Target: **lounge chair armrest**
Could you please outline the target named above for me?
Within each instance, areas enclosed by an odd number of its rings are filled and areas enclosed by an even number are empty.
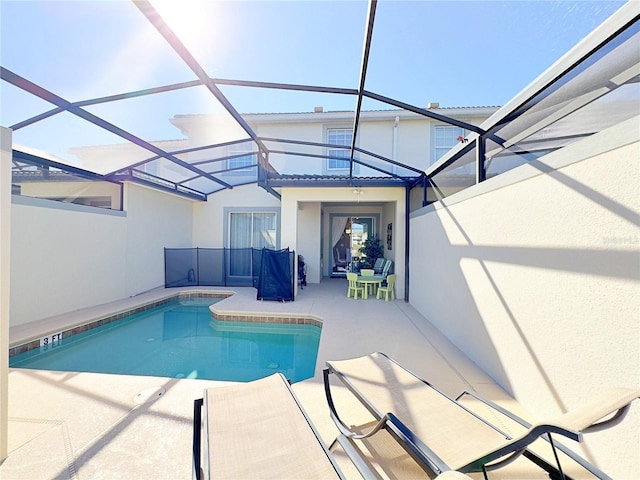
[[[526,428],[530,428],[532,425],[528,422],[523,419],[512,412],[502,407],[496,403],[484,397],[476,392],[469,390],[464,390],[456,399],[457,403],[465,395],[471,396],[493,409],[512,420],[518,423]]]
[[[589,433],[605,429],[620,423],[628,411],[632,402],[640,397],[640,391],[626,388],[612,388],[597,397],[587,404],[570,411],[545,423],[561,428],[569,432]],[[469,395],[484,403],[502,414],[528,428],[533,427],[530,423],[473,391],[465,390],[455,399],[458,400],[465,395]]]
[[[596,397],[586,405],[570,411],[548,422],[566,429],[584,433],[602,430],[618,424],[624,417],[628,411],[632,402],[640,397],[640,390],[636,390],[625,388],[613,388]]]
[[[613,426],[620,422],[630,408],[630,404],[636,399],[640,397],[640,391],[623,388],[615,388],[598,397],[588,404],[558,417],[551,421],[537,424],[533,426],[516,415],[472,391],[464,391],[457,399],[465,395],[470,395],[525,427],[529,430],[520,437],[512,440],[509,444],[519,449],[525,448],[538,437],[550,442],[550,433],[560,434],[575,441],[581,442],[583,433],[596,431]],[[554,441],[554,446],[599,478],[610,479],[606,474],[577,455],[572,451],[558,442]],[[483,460],[498,460],[501,455],[509,453],[510,448],[505,448],[494,452]],[[491,467],[499,466],[505,462],[501,461]],[[599,421],[607,416],[605,420]]]
[[[340,418],[334,403],[330,389],[330,385],[328,377],[329,373],[328,369],[323,370],[324,377],[325,393],[330,412],[330,416],[338,429],[342,436],[358,440],[370,437],[384,427],[389,420],[389,414],[383,416],[368,432],[361,434],[354,433]]]
[[[351,440],[358,440],[365,439],[373,435],[383,428],[386,428],[396,436],[401,437],[415,460],[425,465],[433,472],[440,473],[449,469],[445,463],[430,449],[416,437],[406,425],[392,413],[387,413],[381,417],[373,427],[368,432],[361,434],[354,433],[340,418],[338,414],[332,397],[329,380],[330,370],[327,368],[323,370],[325,393],[330,412],[330,416],[341,433],[335,441],[341,443],[340,438],[341,437]]]

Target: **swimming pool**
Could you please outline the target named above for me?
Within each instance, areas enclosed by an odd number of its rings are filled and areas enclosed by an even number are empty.
[[[217,320],[212,317],[208,306],[222,299],[206,298],[176,300],[69,337],[42,347],[10,357],[10,367],[64,371],[73,371],[233,381],[250,381],[281,371],[292,383],[313,377],[321,329],[315,325]]]

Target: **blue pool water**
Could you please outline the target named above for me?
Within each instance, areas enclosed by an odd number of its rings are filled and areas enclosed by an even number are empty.
[[[320,336],[320,328],[312,325],[297,325],[219,321],[213,318],[208,307],[217,299],[202,298],[177,301],[157,307],[64,339],[49,346],[10,357],[10,367],[67,371],[74,371],[234,381],[250,381],[281,371],[292,383],[313,377]]]

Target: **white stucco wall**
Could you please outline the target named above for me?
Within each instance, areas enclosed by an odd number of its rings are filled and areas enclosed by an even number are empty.
[[[588,401],[597,390],[613,386],[640,387],[640,216],[639,119],[635,119],[490,180],[411,216],[410,302],[499,383],[539,417],[555,414]],[[636,402],[627,420],[613,430],[587,435],[584,454],[615,478],[633,478],[640,470],[640,404]]]
[[[107,211],[43,200],[13,197],[12,208],[11,303],[11,325],[18,325],[42,318],[131,296],[164,284],[164,246],[191,246],[192,222],[192,201],[133,184],[125,184],[125,213]]]
[[[397,206],[395,202],[385,203],[382,210],[380,232],[380,239],[384,248],[384,256],[385,258],[394,260],[394,264],[399,263],[404,264],[404,252],[402,257],[397,256],[398,248],[399,244],[402,248],[402,251],[405,252],[405,230],[399,230],[399,225],[395,218]],[[388,223],[392,223],[391,249],[388,248],[387,235]],[[394,268],[394,272],[397,273],[397,268]],[[401,225],[405,225],[403,221]]]
[[[127,295],[131,295],[164,285],[164,248],[183,248],[192,246],[193,205],[198,202],[134,184],[126,184],[125,194],[126,222],[126,285]]]
[[[296,253],[304,257],[306,268],[306,277],[307,283],[320,283],[322,276],[322,272],[319,267],[321,260],[321,202],[298,202],[297,223],[297,244]]]
[[[8,456],[8,359],[10,315],[10,256],[11,234],[11,161],[12,131],[4,127],[0,127],[0,353],[0,403],[0,463]]]
[[[395,160],[424,170],[433,160],[434,153],[430,139],[434,125],[446,125],[441,122],[408,111],[390,110],[361,111],[358,146],[391,159],[396,151]],[[246,119],[258,136],[270,138],[294,138],[300,141],[327,143],[326,133],[328,128],[342,128],[351,129],[353,125],[353,112],[343,111],[328,111],[317,113],[270,114],[244,115]],[[173,117],[172,122],[189,138],[188,143],[195,146],[204,143],[214,144],[232,140],[249,138],[226,114],[215,115],[187,115]],[[322,174],[325,167],[325,160],[272,153],[268,159],[277,171],[286,174]],[[477,125],[488,118],[498,108],[494,107],[477,107],[473,108],[446,108],[433,111],[437,113]],[[298,145],[268,141],[268,147],[272,150],[294,151],[314,155],[325,154],[325,147]],[[371,164],[388,168],[387,162],[359,153],[360,158]],[[379,176],[378,171],[357,165],[356,169],[366,176]],[[210,157],[211,151],[189,153],[190,160]],[[233,174],[220,174],[220,179],[232,181]],[[397,135],[394,141],[394,125],[398,116]]]
[[[210,248],[221,248],[227,246],[225,236],[225,207],[235,207],[239,209],[247,209],[269,207],[280,210],[280,203],[279,199],[255,184],[251,184],[221,191],[209,196],[208,202],[196,202],[193,206],[193,247]],[[282,242],[283,247],[289,246]]]

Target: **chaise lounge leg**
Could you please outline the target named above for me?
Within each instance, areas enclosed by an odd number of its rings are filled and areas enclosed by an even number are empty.
[[[193,480],[202,480],[201,459],[201,439],[202,417],[201,413],[203,404],[203,398],[194,400],[193,439],[192,450],[193,455],[192,476]]]

